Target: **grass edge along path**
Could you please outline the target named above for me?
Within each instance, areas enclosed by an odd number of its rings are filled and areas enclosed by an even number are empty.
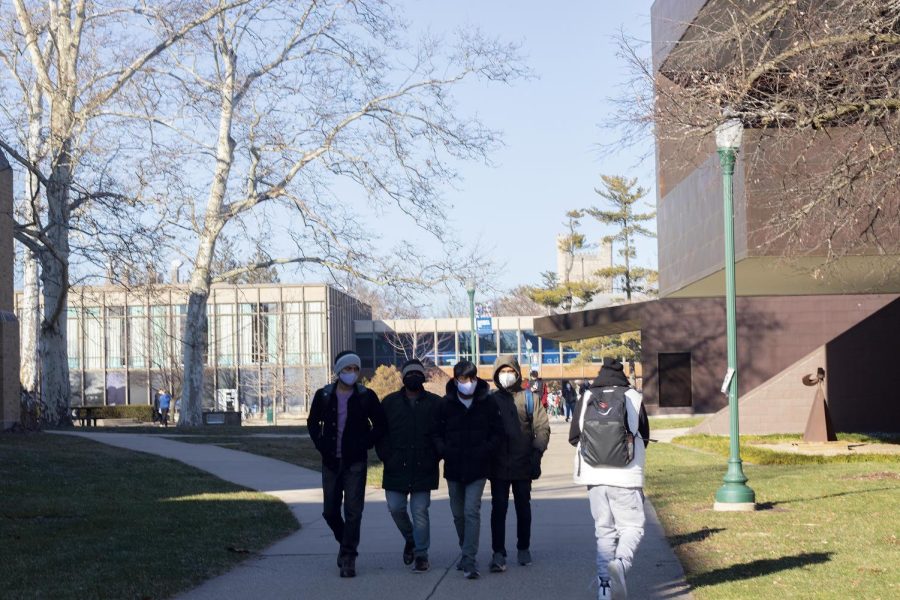
[[[734,600],[759,597],[842,599],[846,598],[887,599],[900,597],[900,493],[900,464],[869,459],[865,462],[850,463],[834,461],[809,464],[745,465],[744,469],[757,496],[758,511],[751,513],[713,512],[714,493],[721,485],[727,464],[725,458],[671,444],[657,444],[648,451],[646,489],[697,600]]]
[[[272,497],[232,484],[173,460],[107,446],[81,438],[43,434],[0,434],[0,478],[4,487],[0,499],[0,598],[32,597],[85,599],[98,598],[165,598],[195,586],[209,578],[225,572],[249,556],[298,529],[299,525],[286,505]]]

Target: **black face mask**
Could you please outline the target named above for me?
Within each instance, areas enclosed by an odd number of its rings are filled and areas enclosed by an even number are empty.
[[[409,391],[416,392],[420,392],[424,390],[425,377],[417,373],[412,373],[403,378],[403,384]]]

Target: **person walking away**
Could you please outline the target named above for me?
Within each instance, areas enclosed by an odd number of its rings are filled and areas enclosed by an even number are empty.
[[[384,434],[386,429],[384,413],[376,393],[358,383],[361,360],[354,352],[344,351],[335,356],[334,367],[335,381],[316,391],[310,409],[308,420],[308,432],[322,459],[323,515],[340,546],[337,562],[340,577],[355,577],[357,552],[364,501],[368,452]]]
[[[491,486],[491,514],[492,558],[489,568],[491,572],[498,573],[506,571],[507,550],[505,545],[506,523],[510,491],[513,495],[517,527],[517,562],[523,566],[531,565],[530,545],[532,513],[530,504],[532,480],[539,478],[541,457],[548,447],[550,436],[550,427],[547,413],[529,390],[523,389],[521,371],[518,360],[513,355],[500,355],[497,360],[493,378],[497,389],[490,395],[497,407],[505,434],[491,460],[490,480]]]
[[[548,398],[549,390],[547,386],[536,370],[531,370],[529,384],[531,392],[534,396],[535,400],[540,402],[545,410],[548,409]]]
[[[160,421],[160,426],[168,427],[169,417],[168,417],[172,399],[170,394],[166,390],[160,389],[158,398]]]
[[[441,397],[425,390],[426,374],[424,366],[419,360],[409,360],[401,368],[403,388],[385,397],[382,404],[386,420],[387,432],[376,447],[384,466],[382,482],[389,511],[405,541],[402,560],[407,566],[414,563],[413,572],[424,573],[430,569],[428,557],[430,534],[429,509],[432,491],[439,487],[439,463],[431,435]]]
[[[476,561],[479,542],[481,501],[489,470],[491,457],[500,443],[503,432],[496,406],[488,396],[489,387],[486,381],[478,378],[476,366],[471,361],[463,360],[454,366],[454,377],[447,383],[445,396],[439,406],[434,427],[433,437],[438,456],[444,459],[444,477],[447,481],[451,509],[462,555],[457,565],[467,579],[476,579],[480,577]]]
[[[577,392],[571,381],[565,381],[563,385],[562,392],[564,402],[565,418],[566,422],[569,422],[574,410],[578,397]]]
[[[587,486],[591,512],[595,525],[598,598],[622,600],[627,598],[626,576],[632,564],[635,551],[643,536],[645,519],[643,507],[643,476],[646,446],[649,441],[649,424],[640,393],[633,389],[623,371],[623,363],[606,357],[599,374],[586,394],[579,400],[570,427],[569,442],[576,447],[574,480],[576,484]]]

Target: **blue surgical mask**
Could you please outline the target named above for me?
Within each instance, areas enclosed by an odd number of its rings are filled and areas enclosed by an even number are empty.
[[[358,378],[358,373],[350,371],[352,372],[341,372],[339,375],[340,380],[347,386],[351,386],[355,384]]]
[[[466,395],[472,395],[475,390],[477,382],[475,380],[465,383],[459,382],[458,379],[456,383],[459,393]]]

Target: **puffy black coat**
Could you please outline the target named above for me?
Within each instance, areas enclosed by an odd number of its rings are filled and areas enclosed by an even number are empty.
[[[382,485],[383,489],[405,492],[427,491],[437,489],[439,481],[439,462],[432,437],[432,431],[439,406],[442,401],[440,396],[424,391],[411,404],[402,389],[387,396],[382,402],[387,424],[387,433],[376,445],[377,452],[384,465]]]
[[[358,383],[348,401],[347,416],[342,438],[342,460],[348,463],[368,461],[368,451],[385,434],[386,426],[384,413],[376,393]],[[311,405],[307,423],[310,436],[321,455],[323,464],[334,470],[338,467],[337,450],[337,408],[336,383],[317,390]]]
[[[491,460],[490,477],[506,481],[529,480],[534,476],[534,467],[549,444],[550,429],[548,416],[538,397],[534,397],[533,416],[529,419],[526,408],[527,396],[521,385],[521,370],[517,359],[511,356],[499,356],[494,373],[494,381],[497,389],[490,395],[497,407],[505,434]],[[499,383],[499,371],[506,366],[512,367],[519,377],[515,385],[506,390]]]
[[[503,435],[503,431],[496,405],[489,396],[487,382],[478,379],[472,405],[467,409],[458,399],[455,379],[451,379],[446,386],[447,393],[440,403],[434,427],[433,437],[438,454],[444,461],[444,478],[450,481],[469,483],[489,476],[491,457],[499,444]]]

